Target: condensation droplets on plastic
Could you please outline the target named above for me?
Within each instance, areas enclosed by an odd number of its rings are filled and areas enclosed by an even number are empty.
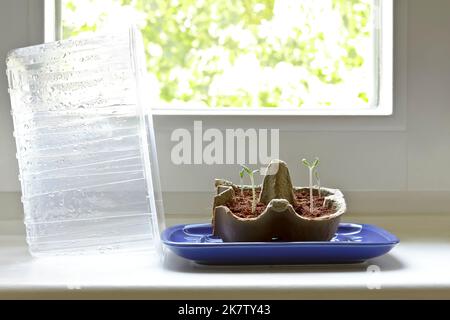
[[[145,67],[144,53],[140,34],[135,27],[113,35],[103,35],[82,39],[72,39],[12,50],[7,57],[7,71],[19,165],[27,238],[31,253],[35,255],[102,252],[106,249],[123,250],[145,250],[155,248],[159,239],[159,231],[163,224],[163,211],[152,119],[144,93],[150,88],[141,88]]]

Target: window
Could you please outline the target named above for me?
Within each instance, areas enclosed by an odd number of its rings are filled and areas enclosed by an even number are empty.
[[[319,114],[332,115],[391,114],[392,107],[392,0],[239,0],[233,1],[197,0],[59,0],[62,34],[63,39],[99,30],[108,30],[130,23],[135,23],[141,28],[146,48],[149,86],[155,108],[162,112],[188,113],[207,112],[218,114],[254,112],[272,114]]]

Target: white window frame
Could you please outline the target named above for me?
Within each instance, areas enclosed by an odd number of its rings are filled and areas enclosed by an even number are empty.
[[[394,0],[375,0],[379,5],[380,10],[379,19],[380,31],[375,36],[379,38],[379,45],[381,54],[374,54],[379,60],[379,64],[376,69],[379,73],[379,78],[375,85],[379,87],[378,107],[369,108],[335,108],[331,107],[293,109],[289,108],[214,108],[203,108],[195,109],[189,108],[152,107],[152,113],[158,115],[173,115],[180,116],[185,115],[210,116],[214,115],[227,116],[309,116],[389,116],[393,114],[393,88],[394,66],[393,62],[394,48]],[[61,39],[61,0],[45,0],[45,42]]]

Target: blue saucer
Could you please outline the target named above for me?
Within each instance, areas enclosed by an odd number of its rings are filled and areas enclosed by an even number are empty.
[[[200,224],[178,225],[168,228],[162,233],[161,238],[164,244],[177,255],[201,264],[239,265],[252,264],[320,264],[357,263],[386,254],[399,242],[398,238],[381,228],[372,225],[364,224],[341,223],[334,238],[330,241],[314,242],[224,242],[219,238],[212,236],[212,224]]]

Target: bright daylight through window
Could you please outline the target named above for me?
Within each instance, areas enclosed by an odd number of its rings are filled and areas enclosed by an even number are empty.
[[[244,110],[257,108],[267,110],[331,110],[336,114],[343,109],[349,114],[363,110],[374,110],[380,107],[384,78],[393,76],[383,72],[382,67],[388,65],[381,50],[390,48],[382,45],[382,37],[389,33],[384,30],[382,5],[389,2],[382,0],[237,0],[230,1],[203,0],[61,0],[63,38],[100,30],[115,28],[126,23],[135,23],[141,28],[146,48],[149,85],[155,107],[161,109],[220,110],[224,111],[237,108]]]

